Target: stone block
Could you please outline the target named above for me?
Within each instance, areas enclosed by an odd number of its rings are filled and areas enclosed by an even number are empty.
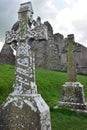
[[[0,109],[0,130],[51,130],[50,121],[50,117],[49,108],[45,102],[42,98],[41,95],[38,94],[34,95],[14,95],[14,93],[12,93],[12,95],[11,93],[5,102],[2,106],[2,109]]]
[[[57,107],[63,107],[72,109],[87,110],[87,106],[85,100],[83,86],[81,83],[77,82],[66,82],[62,87],[62,96],[60,100],[57,105]]]

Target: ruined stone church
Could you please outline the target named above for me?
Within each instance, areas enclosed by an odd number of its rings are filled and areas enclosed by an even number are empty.
[[[48,39],[47,41],[43,40],[42,42],[42,40],[36,41],[33,43],[32,48],[35,52],[35,56],[36,62],[35,60],[36,67],[41,68],[53,70],[66,71],[67,69],[67,48],[66,39],[63,35],[59,33],[53,34],[53,29],[50,23],[48,22],[44,22],[44,23],[47,27],[48,33],[47,31],[48,35]],[[87,48],[82,45],[78,43],[76,43],[76,60],[77,70],[78,72],[83,74],[87,74]],[[0,56],[0,63],[14,64],[15,62],[15,57],[13,53],[13,51],[11,47],[5,43],[1,51]],[[12,29],[15,30],[18,28],[18,22],[15,22],[17,23],[13,25]]]

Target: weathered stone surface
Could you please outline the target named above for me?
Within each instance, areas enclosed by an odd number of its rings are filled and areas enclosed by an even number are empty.
[[[84,105],[85,101],[83,89],[83,85],[82,85],[78,82],[67,82],[63,85],[62,92],[62,99],[61,99],[64,103],[64,101],[67,102],[79,103],[83,103]]]
[[[41,130],[49,130],[51,129],[50,124],[50,116],[47,116],[50,114],[48,110],[49,110],[49,108],[44,101],[41,96],[37,94],[38,95],[14,95],[14,93],[10,95],[9,96],[3,106],[3,107],[0,112],[0,130],[36,130],[34,129]]]
[[[77,43],[76,44],[77,50],[76,57],[77,71],[78,73],[83,74],[87,74],[87,55],[86,57],[87,53],[87,48]]]
[[[85,101],[84,93],[83,86],[81,83],[77,82],[66,82],[62,87],[62,91],[61,96],[62,94],[61,100],[58,102],[57,107],[64,107],[76,110],[78,110],[83,111],[81,110],[85,111],[86,110],[87,112],[87,105]]]
[[[54,44],[56,45],[57,51],[57,55],[58,61],[57,59],[58,63],[58,69],[56,70],[65,71],[67,70],[67,64],[66,51],[66,42],[63,35],[58,33],[57,33],[55,34],[54,35]],[[55,64],[56,66],[56,61]]]
[[[19,29],[16,31],[11,30],[11,32],[7,32],[6,35],[6,43],[10,44],[14,43],[14,46],[16,43],[16,67],[15,78],[15,82],[13,86],[14,87],[14,91],[9,95],[5,103],[4,102],[0,110],[0,129],[3,130],[36,130],[51,130],[50,115],[49,108],[45,102],[39,94],[37,94],[37,86],[35,80],[35,60],[34,53],[31,46],[33,44],[33,40],[36,39],[36,40],[47,39],[47,35],[46,26],[41,24],[39,26],[32,29],[31,27],[32,21],[32,16],[33,14],[31,2],[26,3],[22,4],[21,5],[19,11]]]
[[[59,70],[60,64],[59,62],[60,58],[59,60],[59,55],[58,48],[56,46],[58,45],[54,44],[54,40],[53,31],[51,25],[47,22],[44,23],[44,24],[47,28],[48,40],[44,41],[45,40],[41,41],[35,41],[33,47],[33,48],[35,51],[35,58],[36,56],[35,60],[36,59],[35,63],[36,67],[39,67],[47,69],[55,70]]]

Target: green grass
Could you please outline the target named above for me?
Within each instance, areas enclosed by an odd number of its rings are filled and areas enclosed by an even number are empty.
[[[8,95],[12,90],[12,85],[14,81],[13,82],[14,78],[14,66],[10,65],[0,64],[0,104],[2,104],[2,103],[6,98]]]
[[[61,94],[61,88],[63,84],[67,81],[67,74],[62,72],[50,71],[42,69],[37,69],[36,72],[36,81],[38,89],[38,93],[40,93],[46,102],[50,107],[51,114],[51,118],[52,130],[87,130],[87,115],[85,114],[79,114],[75,112],[71,111],[67,109],[55,109],[53,108],[60,98]],[[0,64],[0,104],[4,103],[3,102],[12,90],[13,89],[12,86],[14,82],[14,66],[12,65],[6,65]],[[87,101],[87,76],[79,75],[78,77],[78,81],[84,85],[85,97]]]

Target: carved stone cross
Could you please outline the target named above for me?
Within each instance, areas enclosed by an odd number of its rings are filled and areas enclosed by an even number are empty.
[[[82,111],[87,110],[87,105],[85,103],[84,93],[83,86],[80,82],[77,81],[76,67],[75,54],[77,50],[76,49],[75,43],[74,40],[74,36],[75,35],[72,34],[68,35],[67,40],[67,59],[68,63],[67,68],[68,78],[68,82],[64,82],[66,83],[62,86],[62,95],[60,100],[56,106],[56,107],[60,107],[58,106],[69,108],[73,110],[73,109],[79,111],[77,110]]]
[[[75,47],[74,36],[73,34],[69,35],[68,34],[67,41],[67,59],[68,57],[67,61],[68,60],[67,64],[68,62],[67,66],[68,78],[68,82],[76,82],[77,80],[76,68],[75,55],[75,49],[76,51]]]
[[[15,46],[17,42],[16,57],[16,76],[15,80],[14,89],[15,94],[32,94],[37,93],[37,88],[35,82],[34,74],[35,68],[35,63],[34,54],[31,48],[32,40],[36,40],[47,39],[47,29],[45,25],[41,24],[36,26],[32,29],[32,25],[34,21],[33,18],[33,12],[31,2],[26,3],[22,4],[21,5],[18,14],[19,14],[18,19],[19,17],[19,27],[17,31],[11,30],[11,32],[8,31],[6,34],[6,43],[11,44],[13,44],[14,42]]]
[[[15,77],[14,90],[8,97],[5,102],[2,106],[0,110],[0,130],[45,130],[51,130],[50,115],[49,108],[48,106],[43,99],[40,94],[37,94],[37,87],[35,81],[35,62],[33,50],[32,51],[31,45],[33,40],[44,39],[46,40],[47,38],[47,30],[45,25],[41,24],[40,19],[39,17],[37,21],[34,21],[33,18],[33,12],[31,2],[26,3],[22,4],[21,5],[18,14],[19,21],[17,26],[18,28],[17,30],[13,30],[12,28],[11,32],[7,32],[6,35],[6,40],[5,42],[9,44],[14,44],[16,47],[16,72]],[[32,25],[34,23],[35,26],[32,30]]]

